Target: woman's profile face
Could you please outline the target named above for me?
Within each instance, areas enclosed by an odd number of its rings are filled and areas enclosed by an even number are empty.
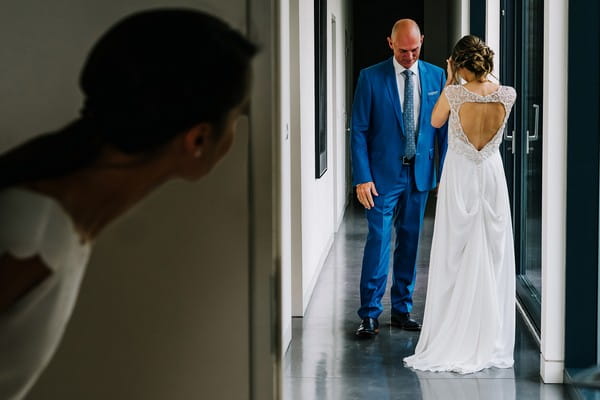
[[[222,127],[222,132],[216,132],[216,139],[214,143],[214,155],[212,158],[210,168],[214,167],[229,151],[232,147],[238,123],[245,113],[247,106],[246,100],[244,103],[230,110]]]
[[[232,147],[238,122],[243,116],[247,107],[247,101],[244,102],[230,110],[221,124],[209,124],[208,132],[202,135],[201,139],[198,137],[189,140],[200,140],[201,144],[197,148],[193,150],[194,155],[187,158],[188,161],[184,162],[180,168],[180,175],[186,179],[191,180],[196,180],[208,174],[229,151]]]

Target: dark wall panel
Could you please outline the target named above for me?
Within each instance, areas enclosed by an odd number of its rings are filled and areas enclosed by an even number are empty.
[[[599,29],[600,9],[598,2],[592,2],[585,0],[571,0],[569,4],[569,42],[568,89],[567,208],[566,279],[565,364],[566,368],[585,368],[597,364],[598,307],[598,256],[599,182],[600,124],[599,115],[600,103],[599,90],[600,52],[597,44],[600,37]]]

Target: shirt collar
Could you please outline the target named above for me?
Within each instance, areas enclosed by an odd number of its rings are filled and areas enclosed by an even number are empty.
[[[393,63],[396,75],[402,74],[402,73],[407,69],[400,64],[399,64],[395,58],[396,57],[392,57],[393,61]],[[418,66],[419,60],[417,60],[409,69],[416,75],[418,76],[419,72],[418,71]]]

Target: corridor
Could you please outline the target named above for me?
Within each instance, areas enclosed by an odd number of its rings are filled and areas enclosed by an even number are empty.
[[[451,373],[417,373],[402,366],[402,358],[413,353],[419,334],[390,327],[389,281],[384,303],[385,310],[380,319],[380,334],[373,340],[358,340],[353,333],[360,322],[355,312],[359,304],[358,287],[363,247],[366,236],[366,221],[360,209],[352,204],[349,208],[326,261],[304,318],[294,318],[293,323],[293,339],[284,359],[284,399],[289,400],[340,400],[363,399],[458,400],[484,399],[489,400],[568,399],[562,385],[542,384],[539,375],[539,350],[518,312],[514,368],[507,370],[494,369],[463,376]],[[412,315],[421,322],[425,298],[429,250],[433,227],[434,203],[430,198],[420,242],[414,309]]]

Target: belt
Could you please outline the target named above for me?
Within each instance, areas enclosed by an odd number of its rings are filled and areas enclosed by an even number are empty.
[[[402,165],[404,165],[409,166],[414,164],[415,157],[409,159],[404,156],[402,158]]]

